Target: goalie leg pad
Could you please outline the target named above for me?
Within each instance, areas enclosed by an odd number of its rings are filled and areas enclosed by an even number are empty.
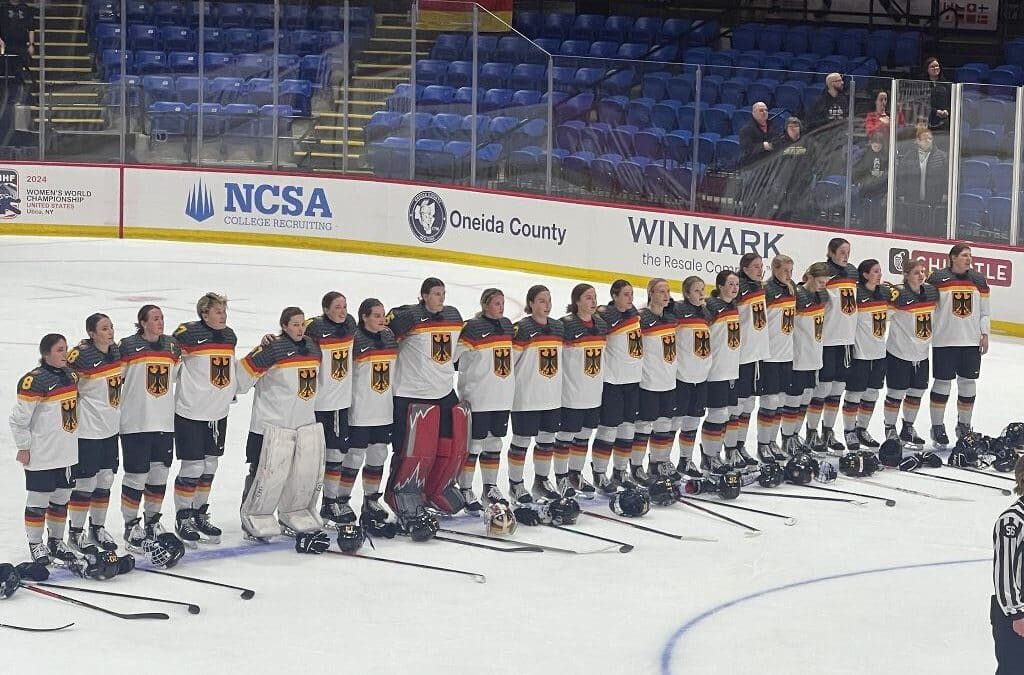
[[[280,533],[280,527],[274,514],[279,504],[289,472],[294,451],[296,435],[295,431],[267,425],[264,431],[263,441],[258,468],[248,488],[247,493],[240,510],[243,530],[256,537],[269,537]]]
[[[437,508],[449,514],[458,513],[466,504],[456,483],[468,455],[468,448],[471,426],[471,413],[468,403],[462,402],[452,408],[452,438],[439,438],[437,456],[426,484],[425,494],[428,501]]]
[[[326,454],[326,441],[322,425],[317,423],[299,428],[296,433],[296,446],[289,473],[282,495],[278,510],[280,522],[296,532],[309,532],[319,530],[323,525],[317,506],[322,488]]]
[[[423,492],[436,457],[440,422],[440,408],[436,404],[409,404],[408,411],[407,427],[403,446],[395,449],[385,493],[385,501],[397,515],[406,514],[411,517],[424,505]]]

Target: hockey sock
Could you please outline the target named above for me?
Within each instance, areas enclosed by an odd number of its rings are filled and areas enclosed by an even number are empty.
[[[874,389],[867,389],[862,395],[858,411],[856,426],[863,429],[867,429],[873,414],[879,394],[878,390]]]
[[[570,444],[569,471],[582,471],[586,465],[586,462],[590,440],[594,430],[589,428],[584,428],[574,436]]]
[[[142,473],[126,473],[122,481],[121,494],[121,509],[125,524],[139,516],[138,512],[146,482],[146,474]]]
[[[614,445],[613,460],[613,468],[619,470],[624,470],[628,468],[630,456],[631,456],[633,439],[635,435],[635,424],[626,422],[618,426],[616,434],[616,439]]]
[[[110,489],[113,483],[114,475],[112,469],[102,469],[97,473],[96,480],[96,486],[92,493],[90,502],[89,515],[91,523],[98,526],[104,526],[109,504],[110,493]]]
[[[681,422],[681,426],[678,437],[679,447],[679,457],[680,461],[693,459],[693,453],[696,443],[697,431],[700,425],[700,418],[692,416],[684,416]]]
[[[701,428],[701,437],[702,453],[707,456],[716,459],[720,458],[726,427],[729,417],[729,408],[709,408],[704,422]]]
[[[147,475],[145,487],[143,509],[145,515],[150,516],[157,514],[161,512],[169,473],[169,467],[160,462],[151,462],[149,472]]]
[[[945,407],[948,400],[952,384],[952,380],[946,380],[934,379],[930,394],[930,408],[931,424],[935,426],[944,424]]]
[[[907,392],[904,402],[903,409],[903,420],[912,425],[913,425],[918,414],[921,400],[924,394],[924,390],[911,388]]]
[[[533,462],[535,479],[540,479],[549,477],[551,469],[551,462],[554,450],[554,434],[549,432],[538,432],[533,448]]]
[[[642,466],[647,453],[647,449],[653,426],[652,422],[637,420],[635,427],[635,433],[633,438],[630,456],[630,466]]]
[[[670,461],[674,437],[671,430],[672,423],[670,418],[664,417],[656,419],[653,425],[653,429],[651,439],[651,461],[657,463]]]
[[[215,456],[207,455],[204,460],[204,465],[203,472],[199,479],[193,501],[193,507],[197,509],[208,504],[213,481],[219,462],[219,457]]]
[[[472,489],[475,476],[477,462],[484,450],[484,439],[471,439],[469,442],[469,451],[467,454],[459,476],[458,483],[460,489]]]
[[[372,494],[380,492],[380,487],[384,470],[384,466],[388,454],[387,445],[383,443],[371,443],[366,450],[366,461],[362,471],[362,486],[364,498]]]
[[[778,395],[764,395],[760,397],[760,405],[757,416],[757,431],[756,436],[758,444],[766,444],[775,438],[774,432],[774,423],[777,412],[778,404]]]
[[[557,432],[554,444],[554,471],[557,478],[568,475],[571,449],[572,434],[567,432]]]
[[[205,463],[204,460],[182,460],[178,475],[175,480],[174,487],[174,502],[176,511],[179,511],[192,508],[193,502],[199,479],[202,474]]]
[[[65,531],[67,517],[68,505],[72,490],[69,488],[62,488],[50,493],[46,515],[46,523],[49,536],[58,539],[63,539]]]
[[[336,498],[349,497],[352,493],[356,479],[363,465],[367,452],[367,448],[363,447],[351,447],[345,454],[341,465]]]
[[[593,458],[592,469],[595,476],[607,474],[607,470],[612,454],[615,442],[616,428],[602,425],[597,428],[593,445]]]
[[[24,522],[28,543],[40,543],[43,539],[43,532],[47,509],[50,499],[50,493],[45,492],[29,491],[27,493]]]
[[[671,418],[671,429],[674,435],[678,433],[682,428],[683,416],[675,416]]]
[[[976,395],[976,380],[959,377],[957,378],[958,400],[958,406],[957,421],[970,427]]]
[[[886,396],[883,407],[883,412],[884,424],[889,427],[894,427],[897,421],[900,408],[906,395],[906,390],[900,389],[899,390],[890,388],[886,391]]]
[[[523,482],[524,478],[525,466],[526,459],[531,438],[525,436],[513,435],[510,447],[508,453],[509,475],[509,481],[513,483]]]
[[[799,412],[798,428],[806,422],[809,410],[814,394],[812,388],[806,388],[801,396],[801,402]],[[820,408],[819,410],[819,416],[820,414]]]
[[[741,442],[745,444],[747,439],[751,416],[756,406],[757,399],[753,396],[739,400],[739,405],[740,411],[737,416],[737,442]]]
[[[323,500],[326,502],[336,500],[339,494],[341,474],[343,465],[343,460],[339,462],[325,462],[323,493]]]
[[[500,460],[502,445],[501,439],[491,436],[485,439],[485,448],[480,457],[480,466],[483,483],[486,485],[493,485],[497,483],[497,479],[500,466]]]
[[[808,430],[816,430],[821,420],[824,404],[824,398],[817,397],[817,391],[815,391],[807,407],[806,418],[806,426]]]
[[[96,484],[96,477],[92,476],[85,478],[77,478],[75,482],[75,487],[70,496],[70,500],[68,504],[69,518],[71,527],[77,529],[83,529],[89,512],[92,494]]]
[[[857,418],[860,407],[860,402],[863,392],[846,392],[842,410],[844,431],[853,431],[857,426]]]
[[[733,414],[732,411],[735,408],[730,408],[730,415],[725,427],[724,444],[726,449],[735,448],[738,440],[738,414]]]
[[[800,397],[786,394],[783,399],[784,403],[781,418],[781,429],[782,435],[786,437],[794,435],[798,433],[801,421],[800,407]]]
[[[824,403],[822,419],[822,429],[832,429],[838,416],[841,402],[841,396],[845,384],[841,382],[833,382],[830,392],[826,397]],[[836,387],[840,389],[836,393]]]

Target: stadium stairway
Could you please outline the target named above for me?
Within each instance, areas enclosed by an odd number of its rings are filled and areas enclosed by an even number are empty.
[[[395,85],[410,82],[411,66],[411,28],[408,13],[378,13],[374,30],[365,49],[354,51],[349,80],[349,98],[345,99],[342,89],[340,68],[332,83],[333,109],[325,111],[314,111],[314,124],[309,134],[298,143],[295,151],[295,160],[299,167],[314,170],[342,170],[345,165],[345,114],[348,113],[348,127],[347,166],[350,173],[372,173],[366,165],[363,129],[373,113],[384,109],[386,98],[394,93]],[[429,49],[439,33],[431,31],[417,30],[417,59],[429,57]]]

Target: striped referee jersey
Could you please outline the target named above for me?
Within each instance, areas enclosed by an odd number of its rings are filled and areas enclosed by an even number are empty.
[[[1002,611],[1008,618],[1016,620],[1024,617],[1024,569],[1022,569],[1022,556],[1024,556],[1024,497],[1020,497],[1000,515],[994,527],[993,538],[994,547],[993,574],[995,597]]]

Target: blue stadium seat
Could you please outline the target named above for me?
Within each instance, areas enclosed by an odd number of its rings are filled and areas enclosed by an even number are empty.
[[[133,73],[134,67],[134,53],[129,51],[124,51],[117,49],[105,49],[101,54],[100,67],[104,80],[110,81],[115,75],[120,76],[122,67],[122,59],[124,62],[125,73]]]
[[[679,101],[684,104],[690,103],[693,99],[695,84],[695,77],[688,75],[682,75],[669,78],[666,83],[668,98]]]
[[[341,31],[320,31],[320,47],[321,53],[326,53],[333,50],[340,50],[344,43],[344,33]]]
[[[270,68],[270,60],[267,55],[260,53],[242,53],[237,56],[235,68],[236,75],[244,78],[265,77],[269,74]]]
[[[623,193],[638,196],[645,196],[647,192],[644,175],[645,168],[651,163],[651,159],[641,155],[625,159],[615,167],[615,175],[619,188]]]
[[[616,175],[619,166],[625,159],[618,153],[605,153],[591,161],[590,166],[591,188],[597,192],[610,193],[618,191],[620,186]]]
[[[752,118],[751,111],[749,108],[740,108],[733,111],[730,116],[731,129],[731,133],[726,135],[738,135],[740,131],[746,124],[750,122]]]
[[[567,38],[575,21],[575,15],[570,13],[545,12],[542,23],[538,34],[541,39],[548,38],[563,40]],[[548,50],[552,53],[557,53],[556,51]]]
[[[678,100],[670,99],[664,99],[653,106],[651,112],[651,122],[652,126],[669,131],[676,128],[677,124],[679,108],[684,104]]]
[[[668,94],[667,89],[667,81],[672,76],[670,72],[666,71],[655,71],[644,75],[642,80],[641,89],[641,96],[659,101],[666,98]]]
[[[512,133],[519,123],[519,121],[516,117],[504,115],[506,116],[496,116],[490,120],[489,127],[486,138],[489,142],[496,142],[505,143],[509,141]],[[483,139],[478,139],[479,144]]]
[[[513,20],[513,27],[526,35],[531,37],[537,34],[544,20],[544,13],[540,11],[517,10],[514,15]]]
[[[653,48],[647,55],[645,59],[646,60],[656,64],[673,63],[677,61],[678,53],[678,48],[674,45],[661,45]],[[651,66],[651,68],[656,67],[665,67],[663,66]]]
[[[1021,66],[1007,65],[1001,65],[991,70],[988,75],[988,80],[989,84],[1000,86],[1020,86],[1024,80],[1024,70]],[[990,89],[990,94],[994,93]]]
[[[335,5],[322,5],[313,8],[311,16],[311,25],[315,26],[323,30],[342,30],[343,24],[343,8]]]
[[[397,130],[401,122],[402,114],[397,112],[389,111],[376,111],[370,118],[363,130],[364,134],[364,142],[367,144],[383,139],[394,134]]]
[[[254,30],[243,27],[233,27],[224,30],[224,42],[225,50],[235,53],[247,53],[256,51],[259,46],[257,40],[257,34]]]
[[[416,62],[416,79],[418,84],[429,85],[441,85],[445,84],[445,78],[448,62],[434,59],[424,59]]]
[[[703,111],[701,118],[701,132],[712,132],[722,136],[729,136],[732,132],[732,128],[731,115],[736,108],[717,105]]]
[[[564,99],[563,101],[555,103],[554,118],[554,123],[559,123],[566,120],[573,119],[585,119],[593,108],[595,99],[594,94],[589,92],[583,92]]]
[[[308,12],[308,7],[303,4],[282,4],[280,21],[284,28],[288,30],[296,30],[304,28],[307,24]]]
[[[409,173],[409,139],[401,137],[388,137],[381,141],[371,144],[368,151],[368,156],[374,175],[389,178],[407,178]]]
[[[895,67],[918,67],[922,60],[921,52],[922,48],[921,34],[916,32],[904,31],[899,34],[893,46],[891,61],[891,65]]]
[[[651,47],[644,43],[629,42],[631,43],[623,43],[620,47],[617,53],[617,58],[628,60],[641,60]]]
[[[488,112],[503,109],[510,106],[515,91],[511,89],[493,88],[486,91],[483,98],[479,103],[478,110],[482,112]]]
[[[247,93],[247,87],[245,82],[241,77],[214,77],[210,82],[204,94],[204,101],[218,103],[224,105],[235,103],[244,103]]]
[[[438,36],[431,51],[431,59],[446,60],[452,61],[460,59],[467,42],[467,35],[460,33],[451,33],[447,34],[442,34]]]
[[[535,90],[517,90],[513,95],[511,103],[512,107],[529,107],[536,106],[540,103],[542,92]]]
[[[452,113],[441,113],[433,116],[429,127],[428,134],[431,138],[443,140],[448,140],[453,139],[457,136],[462,120],[462,116]]]
[[[279,103],[290,106],[295,112],[295,116],[302,117],[307,117],[311,115],[312,85],[308,80],[290,79],[285,79],[279,82]]]
[[[692,26],[691,19],[674,17],[665,20],[661,28],[659,36],[659,41],[663,43],[668,42],[677,43],[687,33],[689,32]]]
[[[605,68],[593,67],[584,67],[576,70],[573,81],[573,91],[591,90],[598,86],[604,80],[606,73]]]
[[[720,92],[719,101],[739,107],[745,104],[745,100],[747,89],[751,86],[751,82],[745,78],[734,77],[723,82]]]
[[[660,33],[663,21],[660,17],[648,16],[642,16],[637,18],[632,27],[628,33],[628,39],[632,42],[641,42],[650,44],[656,40]]]
[[[111,23],[98,23],[95,28],[94,39],[96,49],[100,52],[109,49],[116,49],[120,48],[121,42],[122,27],[120,25]]]
[[[759,25],[748,23],[742,24],[733,28],[731,36],[731,45],[733,49],[744,51],[755,49],[757,46],[757,37],[759,30]]]
[[[205,72],[209,75],[216,76],[228,76],[234,74],[235,62],[236,60],[233,54],[225,52],[205,52],[203,56],[204,68]]]
[[[424,89],[418,105],[425,110],[440,110],[452,103],[454,99],[455,89],[452,87],[444,85],[427,85]]]
[[[765,26],[758,34],[757,45],[758,49],[768,53],[781,51],[784,37],[787,31],[786,27],[773,25],[771,26]]]
[[[596,41],[590,44],[588,55],[595,58],[614,58],[619,48],[619,43],[611,41]]]
[[[137,74],[141,75],[158,74],[168,72],[168,61],[167,54],[162,51],[139,50],[134,53],[135,65],[134,69]]]
[[[551,75],[553,87],[556,91],[569,92],[573,91],[576,68],[572,66],[553,66],[551,69]]]
[[[184,25],[186,21],[185,7],[182,3],[176,0],[158,0],[154,5],[154,20],[157,25]]]
[[[271,28],[274,23],[274,5],[271,3],[264,4],[258,3],[250,6],[250,12],[251,26],[256,29],[265,28]],[[282,15],[279,21],[281,26],[284,27],[283,15],[283,11],[286,6],[281,4],[282,11]]]
[[[493,60],[497,51],[499,36],[495,35],[478,34],[477,39],[477,62],[485,63]],[[461,56],[463,60],[473,60],[473,42],[471,36],[463,49]]]
[[[547,78],[545,66],[537,64],[529,64],[521,63],[513,67],[508,84],[509,87],[515,89],[547,90]]]
[[[766,103],[769,108],[773,107],[775,96],[775,81],[760,80],[751,83],[747,90],[745,104],[750,105],[759,101]]]
[[[986,161],[974,160],[966,160],[961,163],[960,170],[960,189],[966,191],[978,188],[987,189],[992,189],[992,173],[990,163]]]
[[[976,128],[971,130],[967,135],[965,146],[966,156],[975,155],[998,155],[1005,150],[1004,145],[1001,140],[1001,136],[994,131],[989,129]]]
[[[559,48],[558,54],[569,57],[584,57],[589,55],[591,44],[590,40],[576,40],[570,39],[562,42]],[[559,59],[559,61],[566,61],[566,59]]]
[[[1012,176],[1014,165],[1012,162],[999,162],[991,166],[991,179],[992,189],[994,193],[1005,196],[1011,194],[1012,182]]]
[[[258,111],[256,106],[250,104],[233,103],[223,106],[224,132],[225,143],[232,145],[237,142],[237,148],[250,149],[254,138],[258,135]]]
[[[987,224],[986,217],[985,198],[979,195],[970,193],[963,193],[959,194],[957,219],[958,227],[967,227],[973,229],[979,229],[984,228]]]
[[[986,204],[986,208],[988,220],[988,227],[996,233],[1002,235],[1000,239],[1009,239],[1011,212],[1012,214],[1011,201],[1008,197],[1002,196],[994,196],[987,199]]]
[[[637,81],[637,76],[636,71],[621,64],[615,64],[615,66],[607,72],[605,77],[600,81],[599,86],[600,92],[605,95],[629,95]]]
[[[513,64],[507,63],[491,62],[493,63],[484,63],[480,70],[478,78],[478,85],[482,88],[486,89],[493,88],[506,88],[510,86],[510,82],[514,67]]]
[[[143,94],[142,102],[144,107],[148,109],[155,103],[161,101],[177,101],[177,96],[175,90],[173,77],[167,76],[150,75],[141,78]]]
[[[243,27],[247,27],[251,26],[250,12],[248,3],[224,2],[213,3],[213,17],[221,28]]]
[[[742,155],[737,137],[731,135],[727,137],[719,139],[715,147],[715,162],[717,169],[725,171],[736,171],[739,167]]]
[[[175,78],[175,91],[177,96],[177,100],[183,103],[188,104],[199,102],[201,97],[205,98],[206,93],[208,90],[208,84],[205,78],[201,78],[197,76],[179,76]]]
[[[291,52],[302,55],[316,54],[320,52],[321,46],[321,36],[320,32],[316,30],[300,29],[294,29],[288,35],[288,48]]]
[[[398,129],[399,135],[403,136],[407,138],[413,135],[414,128],[416,138],[421,138],[427,136],[432,119],[431,113],[423,112],[418,112],[414,114],[410,112],[402,114],[402,119]]]
[[[233,51],[263,52],[272,53],[274,50],[275,31],[273,29],[263,28],[252,32],[255,36],[255,48],[249,47],[241,50],[237,49]],[[283,30],[276,31],[278,50],[288,50],[288,34]],[[237,35],[239,40],[245,40],[244,36],[242,32],[250,29],[228,29],[240,31],[234,34]]]
[[[649,128],[635,133],[634,140],[636,154],[654,160],[662,159],[664,155],[664,150],[663,139],[666,134],[664,130],[656,128]]]
[[[621,124],[625,122],[627,106],[629,105],[629,99],[624,96],[613,96],[611,97],[605,97],[599,100],[597,106],[597,117],[600,122],[611,124]]]
[[[136,24],[131,24],[128,28],[128,35],[127,40],[129,48],[135,50],[162,50],[158,31],[156,25]]]
[[[634,125],[624,124],[611,129],[608,134],[608,148],[610,153],[626,156],[630,156],[636,154],[635,147],[635,135],[640,130]]]
[[[453,61],[448,64],[445,76],[445,80],[448,85],[455,88],[472,85],[473,72],[474,68],[472,63],[467,61]]]
[[[536,49],[529,45],[529,43],[521,37],[517,36],[505,36],[500,38],[495,53],[495,60],[504,62],[517,63],[522,63],[525,59],[525,55],[529,52],[534,59],[540,58],[542,62],[546,62],[546,56]]]
[[[692,154],[693,137],[692,131],[683,129],[676,129],[665,135],[662,140],[666,160],[675,161],[681,163],[690,161]]]
[[[581,129],[580,138],[580,152],[591,152],[596,156],[604,153],[609,150],[610,143],[609,139],[612,129],[612,125],[602,122],[593,122],[586,125]]]
[[[188,131],[189,115],[188,107],[184,104],[173,102],[155,102],[148,109],[148,133],[151,145],[155,142],[164,142],[176,137],[184,137]]]
[[[626,41],[627,35],[636,20],[633,17],[620,15],[612,15],[606,19],[598,37],[602,40],[612,41],[621,43]]]
[[[330,60],[328,56],[324,55],[311,55],[302,56],[300,61],[299,72],[299,79],[311,81],[314,89],[319,91],[329,83],[330,79]]]
[[[158,31],[161,47],[164,51],[190,51],[196,49],[196,36],[194,31],[190,28],[183,26],[161,26]]]
[[[188,106],[189,118],[188,134],[198,136],[201,127],[204,139],[219,137],[224,133],[225,121],[222,106],[216,103],[194,103]],[[202,122],[200,126],[200,109],[202,113]]]
[[[581,14],[576,16],[570,31],[570,37],[574,39],[592,41],[598,39],[607,19],[603,15],[591,14]]]
[[[894,46],[897,38],[897,33],[892,30],[885,29],[872,31],[869,37],[865,42],[864,47],[864,55],[870,58],[876,59],[883,67],[887,67],[892,59]]]
[[[652,126],[652,121],[651,116],[655,101],[651,99],[640,98],[631,100],[627,105],[626,114],[626,124],[635,126],[639,128],[646,128]],[[634,154],[632,152],[624,154]]]
[[[154,7],[148,2],[141,0],[133,0],[126,3],[125,11],[128,23],[141,23],[146,24],[151,23],[154,19]]]

